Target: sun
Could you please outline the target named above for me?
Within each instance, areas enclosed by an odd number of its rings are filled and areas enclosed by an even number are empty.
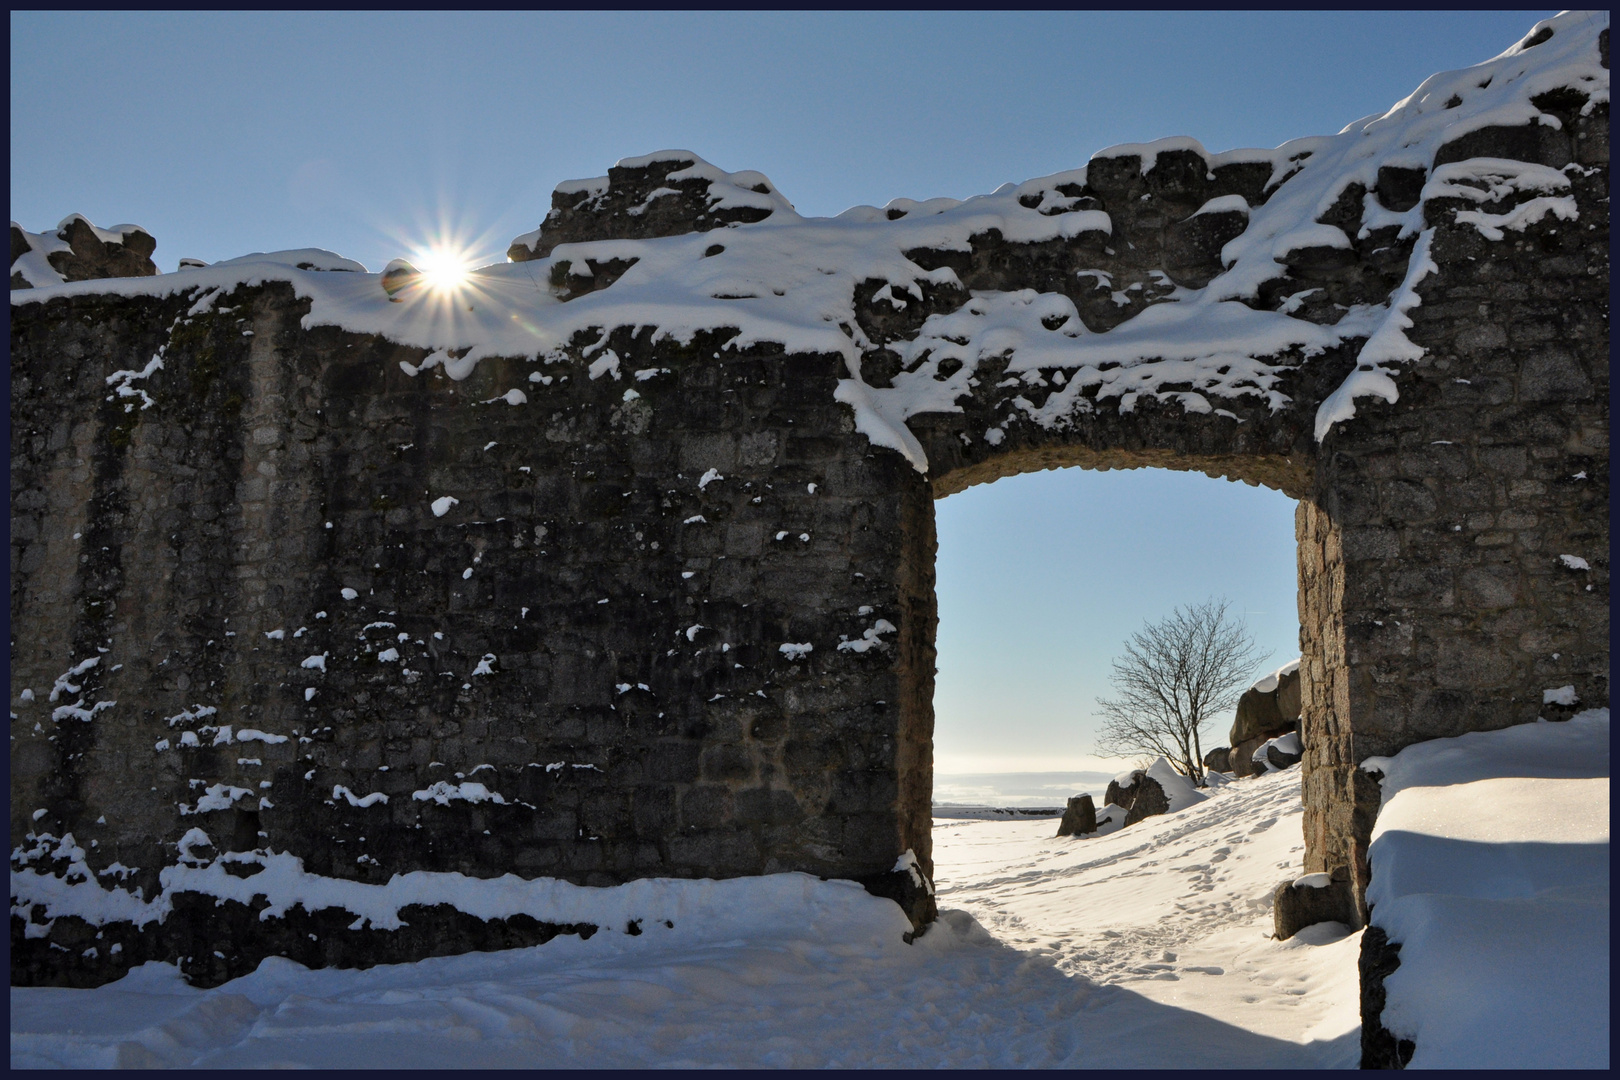
[[[474,264],[465,251],[446,245],[436,245],[423,249],[415,262],[425,284],[436,291],[445,292],[456,291],[465,285]]]

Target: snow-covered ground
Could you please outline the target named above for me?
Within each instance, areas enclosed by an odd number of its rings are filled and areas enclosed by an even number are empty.
[[[637,937],[606,927],[587,941],[565,936],[540,947],[357,970],[311,970],[274,958],[252,975],[211,990],[190,989],[171,966],[150,965],[96,990],[12,989],[12,1067],[152,1065],[385,1067],[554,1066],[1226,1067],[1355,1065],[1357,1059],[1356,938],[1323,926],[1287,943],[1269,942],[1268,890],[1298,870],[1301,841],[1297,768],[1224,788],[1196,807],[1098,840],[1054,840],[1055,821],[937,821],[935,833],[943,918],[911,946],[899,908],[850,884],[792,875],[695,885],[675,928],[649,924]]]
[[[1170,1034],[1142,1030],[1135,1060],[1144,1066],[1180,1064],[1329,1067],[1355,1067],[1359,1059],[1359,984],[1356,966],[1360,935],[1338,924],[1319,924],[1284,942],[1272,941],[1271,891],[1280,881],[1300,875],[1303,850],[1298,767],[1227,785],[1185,811],[1150,819],[1101,838],[1055,838],[1052,821],[955,821],[937,817],[934,832],[937,887],[941,908],[962,908],[1005,944],[1041,955],[1060,971],[1126,1003],[1139,998],[1208,1018],[1210,1041],[1198,1046],[1163,1045]]]
[[[852,884],[794,874],[716,882],[641,882],[603,892],[603,912],[659,900],[674,917],[630,932],[609,922],[588,940],[565,936],[539,947],[356,970],[308,970],[282,958],[215,990],[188,988],[172,966],[151,964],[96,990],[11,989],[12,1067],[272,1066],[457,1068],[474,1066],[1009,1067],[1356,1067],[1360,1053],[1358,933],[1321,923],[1282,943],[1271,939],[1270,890],[1302,871],[1298,766],[1212,789],[1204,801],[1102,837],[1056,839],[1056,820],[935,817],[934,841],[941,920],[909,946],[900,909]],[[1413,1067],[1608,1064],[1608,712],[1596,709],[1563,724],[1536,724],[1424,743],[1366,765],[1383,773],[1384,804],[1372,848],[1374,921],[1402,945],[1401,966],[1386,982],[1385,1026],[1418,1044]]]

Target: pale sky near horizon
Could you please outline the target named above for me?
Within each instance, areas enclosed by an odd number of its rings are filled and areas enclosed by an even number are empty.
[[[157,237],[160,270],[184,256],[213,261],[254,251],[314,246],[335,250],[374,269],[449,234],[489,262],[542,219],[558,181],[602,174],[616,159],[666,148],[688,148],[728,170],[759,169],[806,215],[835,214],[854,204],[972,194],[1079,165],[1108,144],[1190,134],[1215,151],[1328,133],[1390,107],[1435,72],[1480,63],[1509,47],[1550,11],[1214,13],[121,13],[11,13],[11,218],[37,232],[78,211],[101,226],[133,221]],[[1127,634],[1179,605],[1225,594],[1277,666],[1297,654],[1292,502],[1281,494],[1186,473],[1061,471],[1005,479],[938,503],[940,616],[937,766],[942,773],[1109,768],[1092,756],[1094,698],[1107,692],[1108,663]]]

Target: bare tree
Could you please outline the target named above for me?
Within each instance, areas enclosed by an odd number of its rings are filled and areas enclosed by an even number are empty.
[[[1176,608],[1172,615],[1135,633],[1126,642],[1124,655],[1113,660],[1111,680],[1116,697],[1098,700],[1104,720],[1097,743],[1100,753],[1124,756],[1141,753],[1161,755],[1201,787],[1204,783],[1200,730],[1234,704],[1256,667],[1270,655],[1260,655],[1243,622],[1229,618],[1229,601],[1211,599],[1202,604]]]

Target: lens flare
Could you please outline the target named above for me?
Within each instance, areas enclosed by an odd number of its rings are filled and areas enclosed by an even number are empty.
[[[435,291],[452,292],[464,287],[475,264],[464,250],[450,245],[431,245],[418,253],[416,264],[421,273],[424,284]]]

